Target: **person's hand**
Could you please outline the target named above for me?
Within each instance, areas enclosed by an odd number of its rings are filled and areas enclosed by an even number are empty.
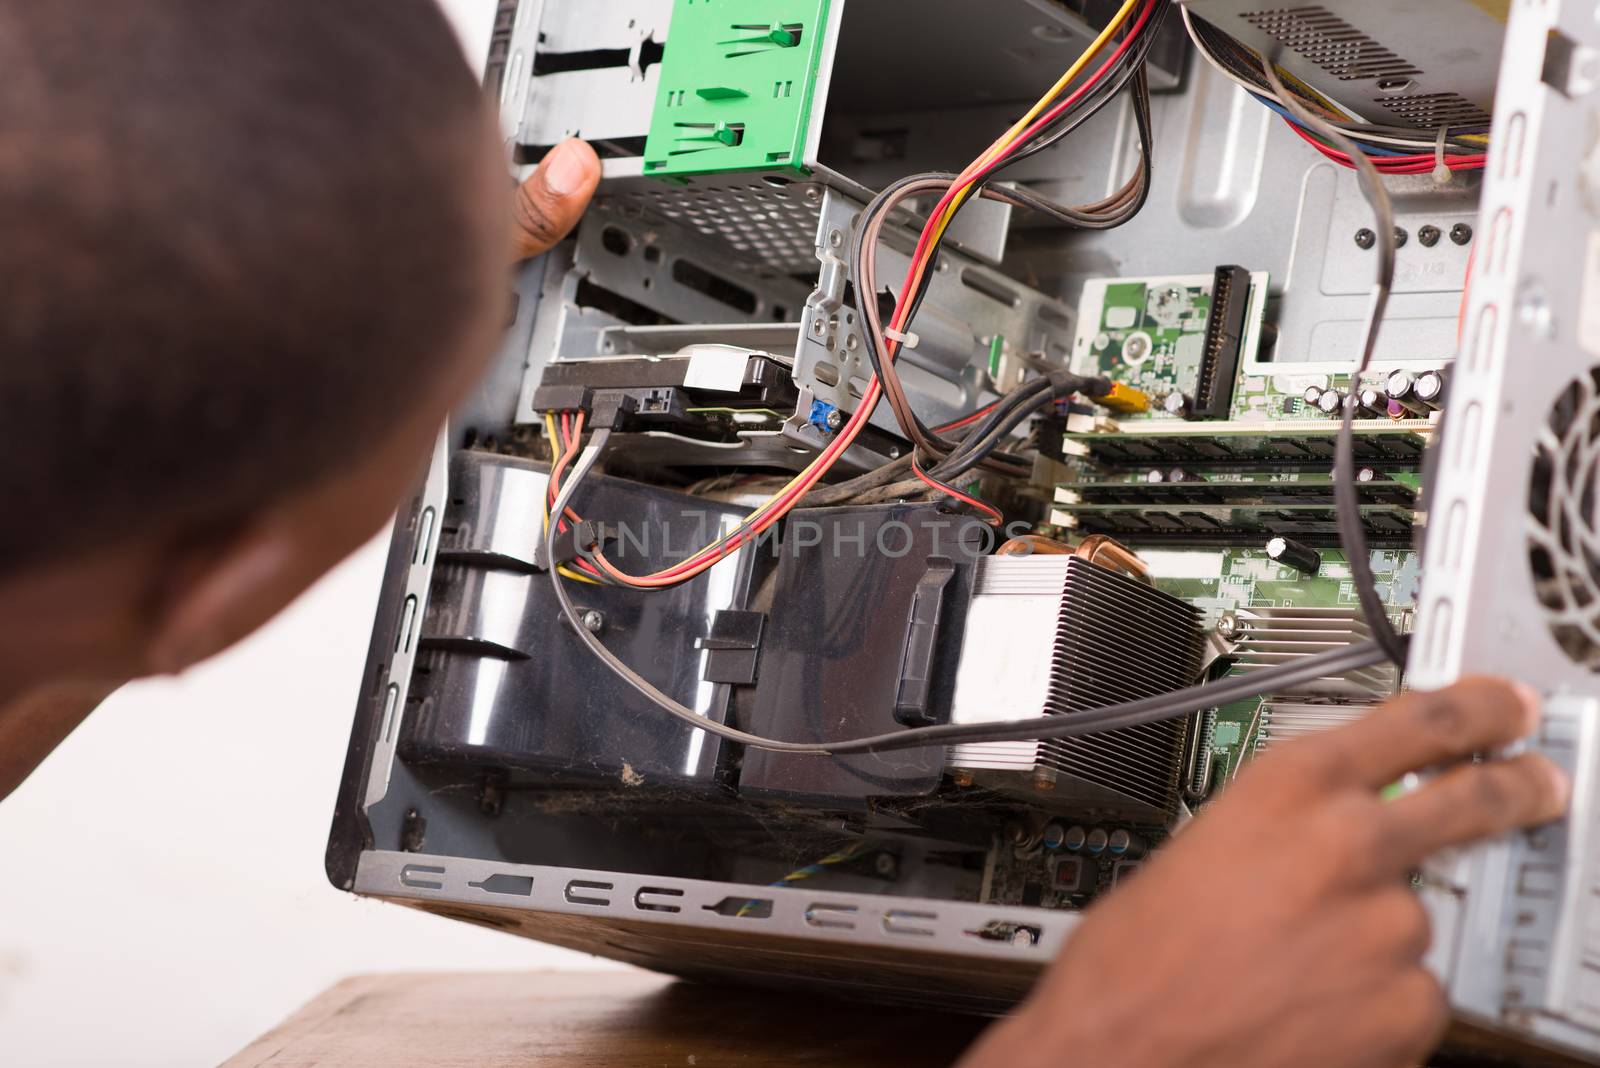
[[[1350,727],[1290,744],[1255,761],[1216,803],[1127,883],[1092,908],[1025,1007],[984,1038],[963,1068],[1027,1068],[1081,1064],[1120,1068],[1398,1067],[1423,1061],[1444,1032],[1447,1013],[1440,987],[1420,963],[1431,941],[1427,914],[1408,885],[1408,874],[1437,851],[1560,818],[1568,800],[1568,782],[1556,766],[1537,754],[1468,765],[1471,754],[1497,751],[1532,731],[1538,720],[1537,697],[1506,682],[1474,678],[1443,692],[1404,696]],[[1385,802],[1379,793],[1411,772],[1454,765],[1415,791]]]
[[[573,138],[559,144],[546,155],[537,168],[516,190],[513,203],[513,260],[522,260],[542,254],[566,237],[577,224],[587,207],[601,178],[601,165],[597,155],[586,142]]]

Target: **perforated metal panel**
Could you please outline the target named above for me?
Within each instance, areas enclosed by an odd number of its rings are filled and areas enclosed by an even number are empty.
[[[744,256],[787,274],[816,270],[814,245],[820,201],[813,186],[794,183],[775,185],[758,176],[743,175],[728,180],[725,184],[698,180],[693,187],[651,186],[642,182],[607,197],[619,208],[676,222],[724,244]]]
[[[1263,4],[1261,0],[1183,0],[1193,14],[1213,24],[1261,54],[1276,55],[1281,66],[1334,101],[1371,122],[1400,126],[1477,125],[1488,122],[1495,94],[1497,61],[1505,30],[1504,8],[1474,0],[1343,0],[1325,5]]]
[[[1340,81],[1418,76],[1422,70],[1325,8],[1316,5],[1246,12],[1240,16],[1271,38]]]

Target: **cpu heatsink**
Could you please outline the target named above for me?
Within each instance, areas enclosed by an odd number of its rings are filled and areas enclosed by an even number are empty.
[[[952,712],[953,723],[976,724],[1037,716],[1062,716],[1181,689],[1194,683],[1201,669],[1202,639],[1197,609],[1148,585],[1075,556],[991,557],[980,568],[969,613]],[[1132,819],[1162,820],[1175,809],[1180,787],[1184,723],[1182,719],[1059,740],[953,746],[948,763],[952,770],[990,788],[1027,795],[1039,803],[1102,810]]]
[[[1330,652],[1370,641],[1373,635],[1360,610],[1353,607],[1317,608],[1319,607],[1253,607],[1236,613],[1240,635],[1236,651],[1238,673],[1246,674],[1288,664],[1314,654]],[[1319,678],[1276,691],[1279,695],[1364,700],[1382,698],[1395,692],[1396,680],[1393,666],[1387,664]]]

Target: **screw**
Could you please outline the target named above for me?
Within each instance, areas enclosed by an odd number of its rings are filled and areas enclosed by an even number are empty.
[[[1431,248],[1436,246],[1442,238],[1442,231],[1437,227],[1430,224],[1422,227],[1418,230],[1418,240],[1425,247]]]
[[[1533,332],[1548,337],[1553,335],[1554,318],[1550,302],[1542,288],[1537,282],[1528,282],[1518,297],[1516,305],[1518,318],[1522,325]]]
[[[829,235],[829,243],[831,247],[838,248],[842,246],[844,239],[842,233],[837,230],[832,230]]]
[[[1244,634],[1244,626],[1238,616],[1230,612],[1222,615],[1219,619],[1217,627],[1218,634],[1226,640],[1236,640]]]
[[[1472,227],[1464,223],[1457,223],[1450,231],[1451,240],[1457,245],[1464,246],[1472,241],[1474,234]]]
[[[1355,242],[1360,249],[1369,250],[1375,247],[1377,240],[1375,232],[1370,229],[1362,228],[1355,233]]]
[[[827,429],[831,432],[836,432],[844,425],[844,417],[841,411],[835,409],[828,412],[825,418]]]
[[[812,333],[818,336],[825,335],[827,328],[827,324],[825,320],[821,318],[815,318],[812,323]]]
[[[600,633],[604,626],[604,615],[598,610],[591,609],[584,612],[580,620],[584,628],[590,632],[596,634]]]
[[[896,858],[888,852],[879,852],[874,859],[874,869],[878,875],[888,878],[895,875],[897,868]]]
[[[1395,227],[1395,242],[1397,247],[1403,247],[1408,243],[1409,237],[1409,233],[1402,227]]]

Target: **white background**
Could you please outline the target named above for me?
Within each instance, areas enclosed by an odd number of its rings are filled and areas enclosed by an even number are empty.
[[[270,627],[230,653],[181,677],[127,687],[90,718],[0,810],[0,1063],[21,1068],[56,1066],[203,1066],[222,1061],[340,977],[379,970],[586,968],[610,966],[592,958],[335,891],[324,878],[322,858],[382,571],[384,545],[374,542],[341,567]],[[443,0],[477,66],[486,51],[495,0]]]

